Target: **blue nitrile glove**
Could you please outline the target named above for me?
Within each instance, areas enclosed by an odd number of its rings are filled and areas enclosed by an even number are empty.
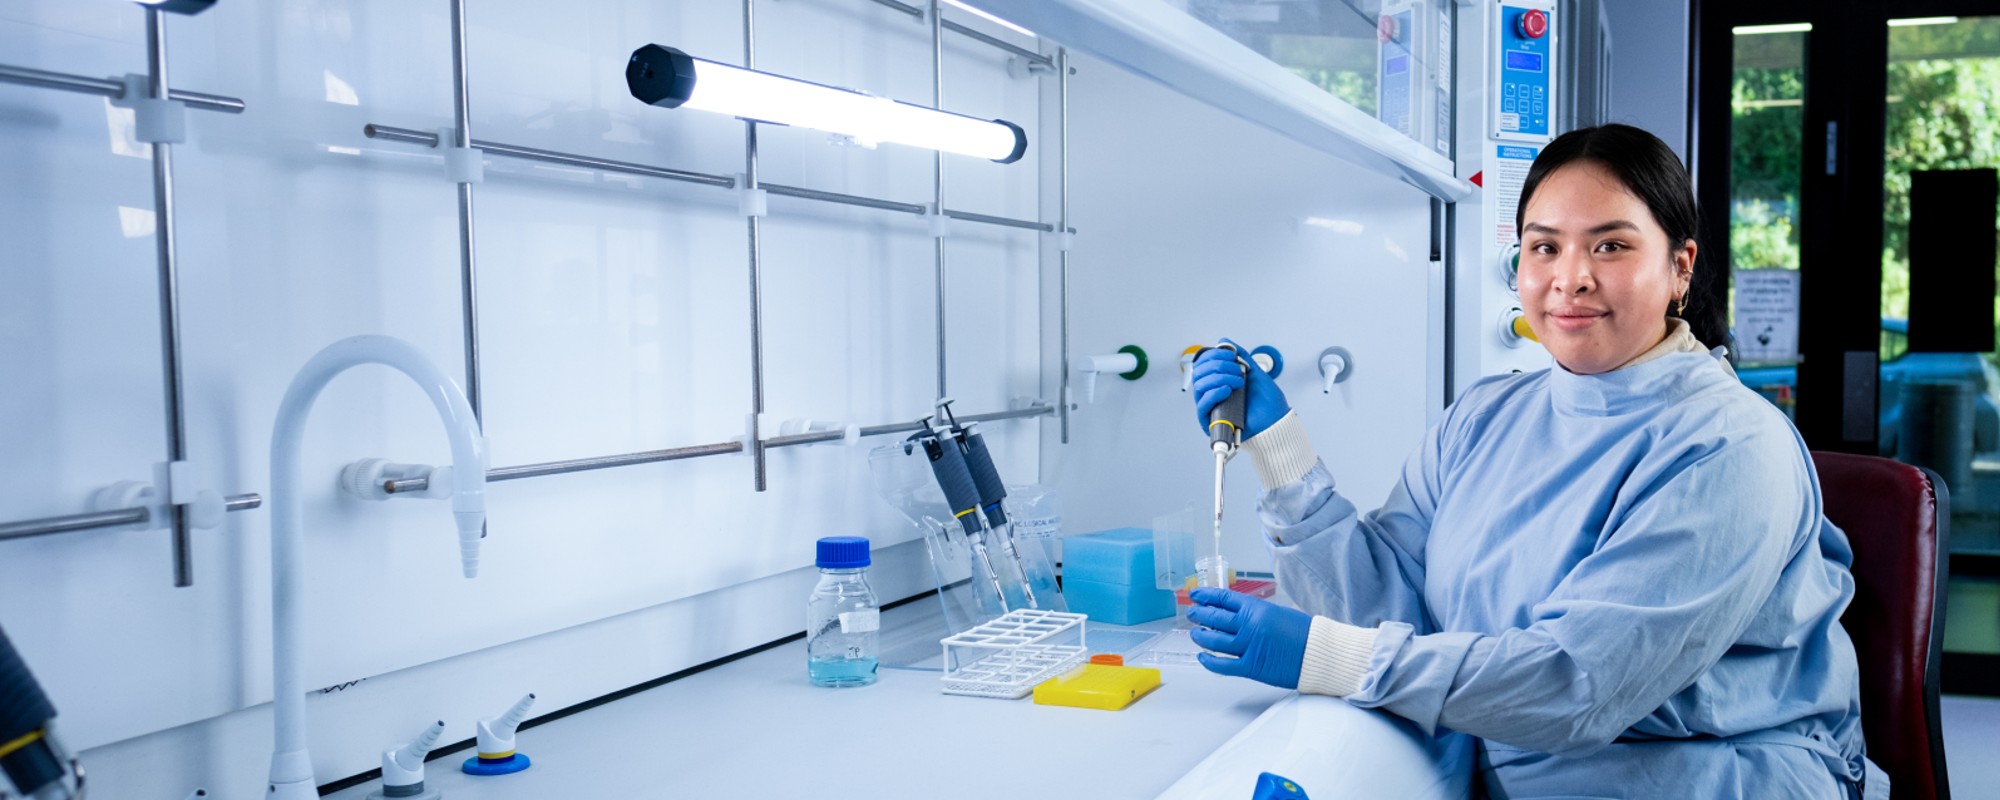
[[[1223,338],[1222,342],[1237,346],[1238,354],[1219,348],[1212,348],[1202,353],[1194,362],[1191,390],[1195,396],[1198,422],[1203,433],[1207,435],[1209,411],[1235,391],[1244,390],[1246,378],[1248,382],[1245,411],[1244,439],[1252,438],[1280,420],[1290,411],[1288,403],[1273,379],[1248,357],[1249,349]],[[1247,370],[1235,360],[1239,355],[1251,365]]]
[[[1188,592],[1194,606],[1187,616],[1197,626],[1189,632],[1194,643],[1208,652],[1197,655],[1201,665],[1214,673],[1252,679],[1286,689],[1297,689],[1312,619],[1311,615],[1238,592],[1210,587],[1197,587]],[[1210,653],[1238,656],[1232,659]]]

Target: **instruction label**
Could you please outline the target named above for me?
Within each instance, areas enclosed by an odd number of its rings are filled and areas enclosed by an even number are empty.
[[[1529,170],[1539,151],[1536,147],[1513,145],[1499,145],[1493,168],[1489,170],[1487,182],[1494,194],[1496,212],[1494,245],[1504,247],[1518,242],[1515,223],[1519,201]]]
[[[1797,270],[1777,269],[1740,269],[1733,272],[1735,293],[1735,343],[1740,361],[1748,363],[1796,363],[1798,359],[1798,339],[1800,274]]]
[[[861,633],[874,632],[879,629],[879,609],[868,609],[860,611],[845,612],[839,613],[839,620],[842,633]]]

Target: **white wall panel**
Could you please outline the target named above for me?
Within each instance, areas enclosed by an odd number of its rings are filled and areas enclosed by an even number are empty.
[[[1149,81],[1080,57],[1071,87],[1073,224],[1079,231],[1072,256],[1072,352],[1079,358],[1136,343],[1148,352],[1152,367],[1138,382],[1100,376],[1095,401],[1074,410],[1071,445],[1056,445],[1056,425],[1044,426],[1043,474],[1065,492],[1065,534],[1152,523],[1153,517],[1192,502],[1204,522],[1211,510],[1212,464],[1188,394],[1180,391],[1177,358],[1183,347],[1227,336],[1248,347],[1273,344],[1288,360],[1279,381],[1344,493],[1365,510],[1381,503],[1423,430],[1430,405],[1425,375],[1435,321],[1426,297],[1430,265],[1428,197],[1412,187],[1362,171],[1242,120],[1220,114]],[[1247,456],[1229,466],[1224,555],[1238,568],[1269,569],[1255,506],[1260,485]],[[1354,375],[1331,394],[1322,394],[1316,360],[1330,344],[1345,347],[1354,355]]]
[[[907,596],[928,579],[911,527],[873,495],[863,445],[772,451],[770,492],[753,493],[748,457],[711,458],[493,484],[481,579],[458,578],[446,509],[432,502],[364,503],[335,494],[337,469],[362,456],[439,463],[448,450],[418,390],[386,369],[344,374],[318,401],[304,442],[309,685],[368,679],[358,690],[312,696],[316,773],[325,781],[363,771],[415,715],[447,717],[453,739],[520,690],[543,692],[548,711],[796,631],[814,537],[859,532],[877,539],[885,596]],[[1282,381],[1345,490],[1365,507],[1381,500],[1429,412],[1428,202],[1416,189],[1371,175],[1082,57],[1072,96],[1075,355],[1140,343],[1155,357],[1145,381],[1105,380],[1060,445],[1054,421],[987,425],[1004,476],[1063,488],[1070,532],[1141,523],[1188,500],[1206,509],[1208,461],[1173,364],[1181,346],[1223,335],[1282,348],[1291,362]],[[455,195],[438,158],[419,148],[362,137],[364,123],[437,131],[453,123],[447,3],[224,0],[204,16],[169,20],[175,86],[244,98],[243,116],[190,112],[191,143],[176,150],[190,454],[217,490],[268,492],[269,431],[279,398],[297,367],[328,342],[365,332],[406,338],[452,374],[462,369]],[[485,414],[495,467],[713,442],[741,435],[750,403],[745,225],[730,191],[489,158],[476,205]],[[0,85],[0,416],[0,521],[72,513],[110,481],[147,478],[163,450],[149,166],[122,113],[93,98]],[[195,586],[173,589],[164,532],[91,532],[0,543],[0,621],[51,690],[65,731],[115,796],[181,796],[195,782],[237,797],[265,767],[269,686],[268,509],[195,535]],[[922,217],[774,197],[764,226],[766,406],[771,416],[879,424],[928,414],[936,379],[933,243]],[[632,48],[654,41],[726,62],[741,58],[739,4],[597,0],[570,4],[485,0],[472,4],[469,38],[476,138],[726,175],[743,170],[743,125],[723,117],[642,107],[625,92],[622,67]],[[1052,248],[1041,234],[955,222],[947,242],[949,394],[970,414],[1056,391]],[[759,2],[759,67],[920,103],[931,98],[929,27],[867,0]],[[945,106],[1042,132],[1015,166],[946,157],[946,207],[1024,219],[1056,219],[1047,79],[1010,79],[1000,52],[947,33]],[[142,16],[121,0],[24,0],[0,9],[0,62],[93,75],[142,68]],[[761,138],[763,180],[914,203],[931,201],[932,155],[918,150],[842,148],[807,130],[767,129]],[[1244,463],[1231,470],[1230,558],[1244,567],[1267,565],[1255,524],[1255,476]],[[1318,392],[1315,355],[1333,343],[1355,353],[1355,378],[1328,396]]]

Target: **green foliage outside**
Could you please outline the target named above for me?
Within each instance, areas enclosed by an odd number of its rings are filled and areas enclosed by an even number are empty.
[[[1887,68],[1886,164],[1882,296],[1882,315],[1907,318],[1909,293],[1908,240],[1910,173],[1917,170],[2000,168],[2000,17],[1970,18],[1955,24],[1890,29],[1891,61]],[[1736,268],[1799,268],[1797,214],[1801,155],[1804,35],[1785,36],[1739,36],[1732,100],[1732,199],[1730,234],[1731,260]],[[1995,316],[2000,320],[2000,297],[1995,300]]]

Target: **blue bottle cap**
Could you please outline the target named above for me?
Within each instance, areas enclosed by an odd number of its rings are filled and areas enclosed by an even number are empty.
[[[837,536],[818,539],[816,565],[822,569],[850,569],[868,567],[871,563],[869,541],[865,537],[845,536]]]

